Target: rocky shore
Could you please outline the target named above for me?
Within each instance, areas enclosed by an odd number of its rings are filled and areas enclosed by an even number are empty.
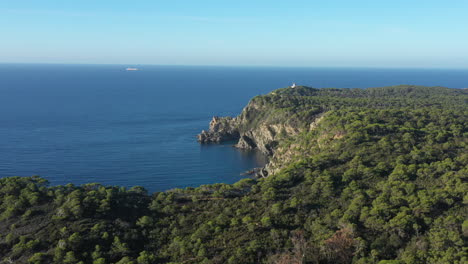
[[[235,142],[234,147],[246,150],[258,150],[268,157],[269,163],[264,167],[255,169],[248,175],[254,175],[258,177],[266,177],[271,173],[277,171],[275,160],[289,157],[276,157],[275,153],[281,140],[285,138],[292,137],[304,130],[311,128],[311,126],[304,126],[292,125],[289,118],[291,113],[287,113],[282,116],[272,114],[276,109],[269,104],[262,101],[260,96],[251,100],[248,104],[237,117],[213,117],[209,124],[209,129],[201,131],[197,136],[197,141],[203,144],[229,142],[230,141]],[[263,97],[274,96],[274,93],[272,93]]]
[[[236,122],[236,118],[228,117],[220,117],[214,116],[209,125],[209,131],[203,130],[199,135],[198,133],[197,138],[198,142],[203,143],[220,143],[222,142],[238,140],[240,136],[238,128]]]

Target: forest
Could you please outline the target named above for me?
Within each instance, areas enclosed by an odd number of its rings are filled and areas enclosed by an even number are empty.
[[[255,97],[251,100],[264,107],[262,111],[251,117],[250,127],[271,121],[286,122],[298,127],[307,127],[320,113],[321,119],[313,129],[307,129],[296,135],[285,134],[278,144],[278,157],[282,158],[280,149],[290,151],[277,173],[259,179],[245,178],[234,184],[216,184],[150,193],[140,186],[129,188],[91,183],[79,186],[72,185],[52,186],[42,176],[0,178],[0,263],[90,263],[94,264],[209,263],[247,264],[252,263],[297,264],[366,263],[387,264],[445,263],[468,263],[468,90],[404,85],[397,86],[363,89],[347,89],[298,87],[278,89],[268,94]]]

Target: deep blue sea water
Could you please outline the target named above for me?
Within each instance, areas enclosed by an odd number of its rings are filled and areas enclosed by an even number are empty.
[[[294,80],[297,84],[318,87],[371,87],[404,84],[411,84],[457,88],[468,87],[468,70],[367,69],[333,68],[188,67],[182,66],[139,66],[140,71],[125,71],[126,65],[50,65],[28,64],[0,64],[0,177],[40,175],[55,184],[100,182],[107,185],[142,186],[152,191],[222,182],[233,183],[241,179],[240,173],[254,167],[261,166],[265,161],[259,153],[238,151],[228,144],[201,146],[196,141],[195,135],[207,127],[212,115],[237,115],[253,96],[267,93],[274,89],[289,86]]]

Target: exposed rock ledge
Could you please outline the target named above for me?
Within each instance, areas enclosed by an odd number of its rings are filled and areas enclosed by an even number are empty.
[[[220,143],[230,141],[238,142],[234,146],[241,149],[250,150],[256,149],[268,156],[272,156],[277,145],[279,137],[286,135],[295,135],[300,132],[298,129],[286,124],[271,124],[267,122],[262,122],[263,120],[254,126],[251,125],[253,116],[259,113],[256,111],[252,111],[253,105],[251,102],[242,112],[239,116],[234,118],[230,117],[213,117],[210,123],[208,131],[204,130],[201,133],[197,135],[197,141],[203,144],[210,143]]]
[[[281,137],[297,135],[301,130],[286,124],[273,124],[261,123],[247,130],[245,127],[250,127],[245,124],[250,121],[245,118],[246,114],[244,109],[243,113],[236,118],[228,117],[213,117],[210,123],[208,131],[204,130],[199,134],[197,136],[197,141],[203,144],[214,143],[219,143],[233,141],[234,147],[247,150],[259,150],[270,159],[274,157],[275,151]],[[259,177],[267,177],[274,168],[268,163],[265,167],[252,170],[247,174]]]
[[[203,144],[210,143],[219,143],[233,141],[237,148],[249,150],[259,150],[269,158],[269,163],[262,169],[256,170],[255,175],[258,177],[265,177],[272,172],[276,171],[277,164],[271,163],[275,160],[281,159],[281,157],[276,157],[275,153],[281,140],[285,138],[293,137],[302,131],[312,129],[320,119],[318,115],[311,120],[300,120],[302,125],[297,125],[299,122],[290,122],[289,117],[290,113],[285,113],[285,116],[276,117],[276,112],[272,112],[272,106],[254,98],[242,111],[240,115],[236,117],[213,117],[209,125],[209,130],[203,130],[197,137],[198,142]]]
[[[239,131],[237,127],[237,123],[235,118],[229,117],[220,117],[214,116],[209,125],[209,131],[203,130],[199,135],[198,133],[197,138],[198,142],[203,143],[219,143],[227,141],[231,141],[238,140],[240,136],[239,135]]]

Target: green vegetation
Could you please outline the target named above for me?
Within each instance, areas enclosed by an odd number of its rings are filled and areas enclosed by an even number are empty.
[[[150,194],[140,187],[129,188],[105,186],[99,184],[50,186],[40,177],[13,177],[0,179],[0,255],[5,263],[157,263],[438,263],[468,263],[468,213],[468,95],[466,91],[435,87],[398,86],[372,89],[315,89],[303,87],[278,90],[252,100],[274,115],[264,113],[251,118],[253,126],[259,119],[276,118],[280,121],[307,128],[318,114],[324,115],[316,127],[281,142],[276,155],[283,155],[279,148],[295,154],[276,174],[260,180],[244,179],[233,185],[217,184]]]

